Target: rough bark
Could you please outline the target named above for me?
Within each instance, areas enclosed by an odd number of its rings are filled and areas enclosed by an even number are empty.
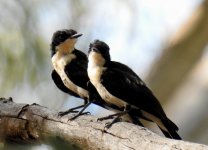
[[[143,150],[160,149],[183,150],[187,149],[192,150],[208,150],[208,146],[204,145],[198,144],[182,141],[169,139],[159,136],[145,128],[128,123],[122,122],[116,123],[109,129],[104,128],[107,121],[98,122],[96,117],[89,115],[81,116],[75,120],[69,121],[67,120],[71,117],[76,114],[70,114],[67,116],[61,118],[57,116],[57,111],[52,111],[45,107],[35,104],[30,105],[26,104],[19,104],[15,103],[10,99],[3,99],[3,97],[0,101],[0,138],[2,139],[13,140],[18,142],[31,143],[43,141],[48,137],[58,137],[62,139],[67,142],[74,144],[82,149],[88,149],[92,150],[97,149],[103,149],[116,150],[120,149],[125,150]]]

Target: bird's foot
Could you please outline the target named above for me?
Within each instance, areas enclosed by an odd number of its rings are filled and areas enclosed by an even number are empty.
[[[69,119],[71,121],[82,115],[90,115],[92,113],[88,112],[80,112],[74,116],[73,117]]]
[[[124,115],[130,111],[128,110],[114,114],[104,117],[96,119],[99,121],[101,121],[109,119],[113,119],[113,121],[109,123],[106,124],[105,128],[109,129],[114,123],[122,121],[121,120],[121,118],[120,117]]]
[[[66,111],[62,111],[58,113],[58,117],[59,115],[61,117],[66,115],[70,113],[76,113],[80,111],[76,111],[74,110],[70,109]]]
[[[80,112],[75,110],[83,107],[85,107],[85,105],[81,105],[67,110],[65,111],[59,112],[58,115],[59,116],[61,117],[70,113],[75,113]]]
[[[115,117],[117,118],[113,119],[113,121],[108,123],[106,123],[105,128],[110,129],[108,128],[112,127],[113,124],[121,121],[121,118],[119,117]]]
[[[113,119],[114,117],[118,115],[119,114],[114,114],[104,117],[98,118],[97,121],[101,121],[109,119]]]

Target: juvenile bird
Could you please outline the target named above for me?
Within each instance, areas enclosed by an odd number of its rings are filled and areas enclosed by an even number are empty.
[[[116,110],[123,110],[116,114],[119,117],[127,113],[131,113],[131,117],[132,116],[138,119],[142,118],[143,119],[154,122],[156,123],[166,137],[171,138],[177,139],[181,139],[177,132],[178,128],[166,115],[161,105],[157,99],[150,90],[145,84],[136,74],[137,73],[132,73],[128,71],[123,71],[122,66],[126,66],[122,64],[115,66],[115,62],[111,60],[109,50],[109,46],[105,43],[96,39],[90,46],[88,56],[88,68],[87,70],[90,81],[106,104],[109,106],[119,108]]]
[[[68,110],[64,112],[60,112],[59,115],[63,116],[76,109],[83,107],[87,104],[88,98],[87,81],[88,83],[89,79],[87,73],[87,64],[88,60],[86,55],[82,52],[76,49],[75,46],[77,39],[83,34],[79,34],[74,30],[70,29],[70,30],[66,29],[64,30],[60,30],[54,33],[52,38],[51,47],[51,59],[54,69],[52,72],[52,78],[57,87],[64,92],[76,97],[82,98],[85,100],[85,104]]]
[[[84,53],[79,50],[78,51],[75,47],[77,40],[83,34],[78,34],[77,31],[70,29],[71,30],[66,29],[65,30],[61,30],[57,31],[53,34],[51,45],[51,58],[54,69],[52,72],[52,78],[57,87],[62,91],[71,95],[77,97],[84,99],[84,105],[81,105],[77,107],[59,113],[60,117],[74,111],[75,110],[83,107],[79,113],[71,119],[74,119],[80,115],[84,113],[82,112],[92,103],[105,108],[108,109],[107,105],[104,105],[105,101],[104,102],[97,92],[96,89],[92,87],[90,83],[88,84],[89,79],[87,73],[87,67],[88,61],[87,57]],[[123,119],[130,122],[137,123],[138,125],[138,121],[134,122],[134,118],[129,117],[131,116],[126,115]],[[88,87],[90,87],[91,94],[89,95]]]

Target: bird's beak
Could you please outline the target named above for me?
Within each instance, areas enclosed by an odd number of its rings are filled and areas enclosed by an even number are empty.
[[[72,38],[77,38],[83,35],[84,34],[76,34],[72,36],[70,37]]]

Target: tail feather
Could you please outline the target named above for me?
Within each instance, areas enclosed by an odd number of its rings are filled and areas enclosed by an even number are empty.
[[[146,120],[149,121],[155,122],[166,137],[169,138],[181,140],[182,138],[178,135],[177,131],[179,130],[177,126],[169,119],[165,116],[164,116],[160,118],[153,115],[147,112],[143,111],[139,109],[130,109],[132,110],[128,113],[129,115],[129,117],[130,115],[132,119],[134,124],[139,124],[137,125],[143,126],[143,125],[139,120],[140,118],[141,120],[141,118]]]
[[[179,130],[179,129],[175,123],[174,123],[169,119],[168,118],[168,123],[171,127],[173,129],[177,131]]]
[[[166,127],[167,131],[163,131],[162,129],[162,131],[166,137],[166,133],[163,132],[167,132],[168,130],[169,135],[174,139],[181,140],[182,139],[177,132],[178,131],[178,127],[170,120],[168,119],[164,121],[163,122],[164,126]]]
[[[165,136],[166,137],[172,139],[172,136],[169,134],[170,133],[164,130],[158,126],[162,132]]]

